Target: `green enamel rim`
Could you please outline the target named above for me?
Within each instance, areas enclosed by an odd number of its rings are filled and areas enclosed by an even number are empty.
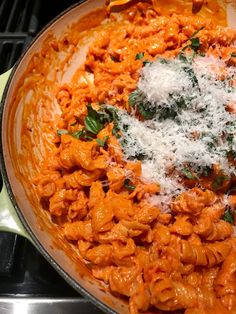
[[[26,231],[18,217],[14,208],[9,198],[6,188],[5,184],[3,181],[3,186],[0,195],[0,231],[4,231],[11,232],[18,234],[32,241],[29,235]],[[4,89],[7,83],[12,70],[13,69],[9,69],[9,70],[1,75],[0,76],[0,98],[1,100],[4,90]]]

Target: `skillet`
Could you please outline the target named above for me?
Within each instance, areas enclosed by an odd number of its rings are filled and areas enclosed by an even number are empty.
[[[78,258],[76,253],[70,245],[61,238],[57,237],[58,231],[58,227],[51,224],[46,213],[40,207],[34,199],[30,188],[31,184],[27,178],[27,173],[31,178],[32,166],[30,162],[23,166],[19,157],[21,152],[21,143],[20,130],[22,126],[23,108],[27,106],[27,102],[16,101],[22,75],[27,68],[35,53],[39,52],[50,34],[58,37],[65,31],[67,26],[77,22],[83,16],[105,5],[105,0],[89,0],[87,1],[78,1],[78,4],[60,15],[45,28],[42,31],[35,39],[30,46],[11,71],[7,72],[1,77],[0,94],[4,84],[7,80],[6,86],[3,95],[0,113],[1,132],[0,145],[0,156],[1,170],[4,182],[0,197],[0,226],[1,230],[6,230],[18,233],[28,238],[59,273],[72,287],[84,296],[90,299],[94,304],[107,313],[128,313],[128,307],[126,302],[119,298],[117,298],[108,291],[103,284],[94,279],[89,271]],[[228,5],[228,22],[232,27],[236,20],[236,12],[233,5]],[[77,50],[76,65],[83,60],[86,49],[86,43],[84,46]],[[63,76],[65,81],[69,81],[73,73],[73,61],[71,65],[67,70],[66,75]],[[31,150],[34,151],[33,145]]]

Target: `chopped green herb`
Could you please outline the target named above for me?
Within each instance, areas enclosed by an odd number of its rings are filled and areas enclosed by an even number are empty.
[[[196,178],[188,168],[183,168],[181,171],[183,175],[187,178],[191,180],[196,179]]]
[[[152,62],[148,60],[144,60],[143,62],[143,66],[146,66],[147,64],[151,64]]]
[[[192,38],[190,40],[191,42],[190,47],[193,49],[191,50],[197,51],[200,47],[200,42],[199,38]]]
[[[234,224],[234,217],[232,211],[228,208],[225,212],[222,218],[223,220],[231,224]]]
[[[128,124],[124,124],[123,126],[123,130],[127,132],[129,128],[129,125]]]
[[[129,190],[134,191],[136,187],[137,186],[132,185],[129,179],[126,179],[124,182],[124,187]]]
[[[212,170],[212,168],[208,166],[204,166],[202,170],[202,174],[204,177],[208,177],[210,174]]]
[[[156,113],[155,109],[153,109],[149,107],[149,103],[146,103],[144,104],[145,97],[142,92],[138,89],[134,90],[129,96],[128,103],[129,101],[130,106],[135,107],[143,118],[146,120],[152,119]]]
[[[99,118],[101,123],[104,124],[108,123],[113,122],[113,127],[112,134],[116,136],[118,138],[120,137],[119,130],[120,132],[119,122],[119,118],[116,109],[110,106],[103,106],[98,112]]]
[[[70,133],[70,135],[77,139],[79,139],[84,135],[86,134],[86,130],[82,129],[83,130],[79,130],[72,133]]]
[[[109,122],[113,121],[114,123],[118,123],[118,115],[116,109],[112,107],[105,107],[105,111],[108,115],[109,116],[108,121],[105,122]],[[99,113],[100,114],[101,114],[100,110]]]
[[[140,153],[135,154],[134,158],[141,161],[147,158],[147,155],[144,153],[140,152]]]
[[[69,133],[68,130],[63,129],[61,130],[57,130],[58,137],[59,136],[61,136],[63,134],[68,134]]]
[[[212,184],[212,189],[215,191],[221,188],[222,188],[222,186],[226,180],[227,181],[229,179],[227,175],[223,174],[220,174],[219,176],[218,174]]]
[[[89,118],[99,119],[99,115],[97,111],[92,108],[91,104],[88,104],[87,107],[87,112],[88,112],[87,116],[91,117]]]
[[[234,57],[232,58],[236,57],[236,53],[234,51],[232,54],[231,52],[231,57]]]
[[[135,106],[136,104],[136,103],[138,96],[138,89],[136,89],[136,90],[130,93],[128,101],[131,106]]]
[[[196,52],[199,50],[200,46],[200,41],[198,37],[195,36],[205,27],[203,25],[201,28],[194,32],[190,38],[188,40],[192,41],[191,42],[191,44],[184,46],[181,51],[183,52],[184,51],[188,48],[190,48]]]
[[[199,91],[199,85],[198,80],[194,71],[193,67],[187,66],[183,68],[186,74],[187,73],[188,75],[191,80],[193,87],[197,87]]]
[[[155,115],[157,113],[149,108],[147,107],[149,106],[143,106],[145,105],[141,103],[137,105],[138,110],[142,117],[146,120],[152,119]]]
[[[234,150],[231,151],[231,155],[235,161],[236,158],[236,151]]]
[[[77,139],[88,140],[93,140],[96,134],[97,134],[104,128],[105,124],[109,123],[113,121],[114,126],[113,129],[113,134],[117,136],[118,137],[117,133],[120,129],[118,123],[118,116],[116,110],[112,108],[103,105],[99,111],[94,110],[91,105],[92,104],[88,104],[87,107],[87,111],[88,113],[86,117],[84,122],[85,126],[82,130],[79,130],[72,133],[68,132],[68,130],[58,130],[57,133],[59,136],[63,134],[68,134],[72,136]],[[98,143],[100,146],[104,146],[107,140],[107,139],[104,138],[104,142],[103,142],[99,140]],[[77,116],[75,119],[78,120]]]
[[[103,129],[104,126],[100,121],[99,115],[97,111],[93,109],[91,105],[89,104],[87,107],[88,113],[87,117],[85,119],[85,126],[86,130],[94,134],[96,134]]]
[[[115,137],[116,135],[116,138],[120,138],[122,136],[119,134],[120,128],[119,127],[114,125],[113,130],[112,128],[112,133]]]
[[[104,140],[98,139],[96,139],[96,141],[100,147],[104,147],[105,146],[107,141],[109,137],[110,136],[106,136],[102,139]]]
[[[144,52],[142,52],[137,54],[136,53],[135,60],[141,60],[144,56]]]
[[[227,142],[230,144],[234,143],[233,142],[234,136],[233,134],[228,134],[226,138]]]
[[[168,59],[163,58],[159,58],[158,61],[162,64],[167,64],[170,63],[166,60]]]
[[[98,134],[97,133],[102,130],[103,126],[99,121],[91,117],[87,116],[85,119],[85,124],[86,130],[94,134]]]
[[[188,62],[188,60],[186,55],[182,50],[178,55],[178,57],[177,57],[180,61],[184,62]]]

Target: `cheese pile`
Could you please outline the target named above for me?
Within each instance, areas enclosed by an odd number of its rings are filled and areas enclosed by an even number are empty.
[[[199,56],[189,62],[179,59],[163,61],[158,60],[143,67],[137,87],[143,98],[142,101],[146,108],[156,112],[152,119],[141,121],[134,114],[129,115],[124,111],[118,110],[119,122],[123,134],[121,141],[127,159],[142,159],[142,179],[149,182],[158,182],[161,186],[161,194],[171,197],[184,190],[181,181],[181,169],[186,166],[190,166],[194,171],[202,167],[210,167],[214,164],[219,164],[224,172],[229,175],[235,171],[227,156],[230,151],[236,151],[236,116],[226,110],[228,105],[236,102],[236,90],[232,85],[232,81],[235,77],[236,71],[235,67],[227,67],[225,61],[217,59],[211,56]],[[176,113],[175,117],[166,117],[161,119],[161,113],[168,108],[172,108]],[[185,106],[178,107],[181,102]]]

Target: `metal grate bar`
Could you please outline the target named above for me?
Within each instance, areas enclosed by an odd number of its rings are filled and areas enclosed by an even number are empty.
[[[22,52],[27,46],[31,40],[32,39],[31,37],[23,36],[17,36],[11,35],[13,36],[0,36],[0,61],[1,59],[0,66],[0,74],[6,71],[11,68],[20,56]]]
[[[21,11],[19,15],[18,14],[18,19],[16,23],[15,24],[15,28],[14,26],[15,31],[20,32],[18,31],[23,31],[25,27],[25,23],[27,22],[26,20],[27,16],[29,18],[31,12],[28,11],[30,11],[29,8],[30,4],[28,0],[26,0],[24,5],[21,9]]]
[[[0,8],[0,31],[5,31],[7,22],[9,15],[8,13],[11,7],[11,1],[3,0],[3,1]]]
[[[41,3],[40,5],[40,0],[15,0],[11,1],[7,0],[2,0],[0,4],[0,32],[24,32],[32,34],[37,33],[39,21],[38,19]]]
[[[14,262],[15,252],[16,254],[16,249],[17,235],[4,232],[0,232],[0,250],[1,254],[0,265],[0,275],[6,277],[10,277],[12,274]]]
[[[13,3],[13,4],[11,8],[10,13],[6,27],[5,31],[11,31],[11,26],[14,21],[14,20],[16,17],[17,11],[16,11],[18,4],[18,2],[20,1],[16,0]]]
[[[31,34],[35,34],[38,29],[39,24],[39,20],[38,18],[41,6],[41,5],[40,1],[35,1],[29,0],[32,5],[33,5],[31,17],[28,27],[28,33]]]

